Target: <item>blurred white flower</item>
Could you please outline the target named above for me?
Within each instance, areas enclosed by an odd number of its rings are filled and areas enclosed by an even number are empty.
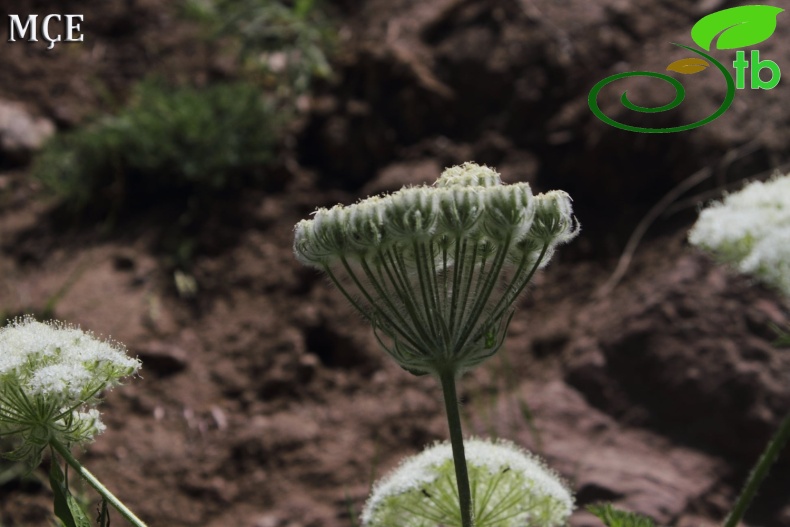
[[[702,211],[697,222],[689,233],[690,243],[712,253],[741,272],[750,274],[790,296],[790,174],[775,177],[766,182],[753,182],[740,191],[726,196],[722,202],[716,202]]]
[[[469,439],[464,442],[472,494],[475,527],[543,527],[564,525],[574,506],[574,498],[561,479],[538,459],[510,442],[501,440],[494,442],[478,439]],[[461,527],[451,444],[441,442],[406,460],[392,473],[376,484],[362,514],[362,522],[365,527]]]
[[[5,456],[29,460],[34,464],[50,441],[54,440],[67,445],[87,442],[105,429],[96,406],[102,392],[120,383],[122,378],[137,373],[141,362],[126,355],[126,349],[118,342],[100,340],[91,334],[59,322],[41,323],[28,316],[14,320],[0,330],[0,435],[21,438],[21,447]]]

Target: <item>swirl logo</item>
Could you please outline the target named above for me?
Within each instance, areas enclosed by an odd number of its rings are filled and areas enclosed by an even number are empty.
[[[629,125],[615,120],[605,114],[598,105],[598,95],[605,86],[621,79],[632,77],[649,77],[659,79],[671,85],[675,91],[675,98],[668,103],[658,107],[646,107],[635,104],[628,97],[627,92],[622,92],[620,103],[629,110],[642,113],[658,113],[671,110],[679,106],[685,98],[685,89],[678,80],[666,74],[646,71],[636,71],[620,73],[607,77],[595,84],[588,95],[588,103],[594,115],[607,124],[626,131],[645,133],[670,133],[690,130],[705,125],[722,115],[732,104],[737,89],[744,89],[746,82],[746,70],[750,68],[750,88],[755,89],[771,89],[779,83],[781,73],[777,64],[769,60],[760,60],[759,51],[751,50],[750,60],[746,59],[745,51],[737,51],[733,66],[736,71],[736,78],[717,60],[705,52],[710,50],[716,38],[715,48],[720,49],[734,49],[752,46],[768,39],[775,32],[777,15],[785,9],[764,5],[749,5],[722,10],[703,17],[691,29],[691,38],[702,50],[676,43],[672,43],[696,55],[672,62],[666,69],[683,75],[695,74],[706,70],[713,64],[723,76],[727,85],[725,99],[714,113],[693,123],[665,128],[655,128]],[[771,70],[771,78],[766,82],[761,77],[759,72],[765,69]]]

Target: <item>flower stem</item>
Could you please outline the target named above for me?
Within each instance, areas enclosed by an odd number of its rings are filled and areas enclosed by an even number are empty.
[[[755,494],[761,485],[768,472],[790,437],[790,412],[780,424],[779,428],[772,438],[751,472],[747,481],[736,503],[725,522],[724,527],[736,527],[741,520],[744,514],[748,508]]]
[[[451,369],[446,369],[440,373],[439,379],[442,387],[448,422],[457,482],[460,511],[461,515],[462,527],[473,527],[471,495],[468,472],[465,456],[462,429],[458,401],[456,392],[455,381],[456,372]]]
[[[104,499],[108,502],[131,524],[137,527],[146,527],[146,524],[138,518],[115,496],[91,473],[72,455],[69,449],[53,438],[50,442],[53,449],[57,451],[73,469],[79,473]]]

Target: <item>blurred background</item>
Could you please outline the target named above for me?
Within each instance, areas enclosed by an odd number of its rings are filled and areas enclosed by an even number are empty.
[[[151,526],[337,527],[355,525],[372,482],[429,442],[447,438],[440,391],[434,381],[405,374],[379,349],[370,329],[318,273],[298,265],[291,251],[293,225],[316,209],[415,184],[432,183],[445,167],[471,161],[495,167],[506,182],[528,181],[536,193],[559,188],[571,194],[583,234],[559,252],[519,305],[503,350],[461,381],[465,430],[470,435],[505,437],[541,454],[573,485],[580,506],[603,499],[677,526],[713,525],[725,515],[742,481],[790,403],[790,354],[773,346],[774,325],[788,326],[788,303],[778,293],[723,268],[689,247],[684,239],[701,204],[790,166],[790,89],[784,81],[771,90],[739,89],[730,110],[707,126],[676,134],[644,134],[617,130],[594,117],[586,99],[594,83],[617,72],[657,71],[690,54],[671,42],[693,45],[689,30],[702,16],[743,2],[660,0],[177,0],[3,0],[0,83],[0,319],[27,313],[73,323],[123,342],[144,361],[143,375],[108,395],[102,411],[108,428],[80,459]],[[637,104],[662,105],[674,96],[670,87],[649,79],[628,80],[599,96],[606,114],[629,124],[664,127],[692,122],[714,112],[725,96],[724,78],[713,68],[683,78],[687,101],[671,113],[631,115],[616,102],[624,89]],[[52,500],[43,471],[26,474],[24,467],[0,461],[0,524],[5,527],[50,525]],[[7,42],[8,15],[53,14],[82,14],[83,43]],[[789,462],[787,452],[747,517],[748,525],[790,525]],[[762,57],[790,69],[790,15],[784,13],[772,37],[758,46]],[[572,518],[573,526],[600,525],[581,511]],[[735,52],[714,50],[711,54],[729,68]],[[85,488],[82,499],[92,508],[96,497]]]

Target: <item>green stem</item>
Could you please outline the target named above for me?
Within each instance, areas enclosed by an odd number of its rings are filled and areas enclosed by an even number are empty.
[[[455,371],[446,369],[440,372],[439,379],[442,387],[448,422],[457,482],[459,502],[462,523],[462,527],[473,527],[472,516],[472,504],[468,472],[464,450],[462,429],[458,402],[455,384]]]
[[[736,527],[742,518],[751,503],[751,501],[767,475],[770,468],[773,464],[790,437],[790,412],[780,424],[779,428],[768,444],[758,461],[752,470],[746,483],[734,507],[725,521],[724,527]]]
[[[146,524],[138,518],[115,496],[91,473],[72,455],[69,449],[53,438],[50,443],[53,449],[57,451],[73,469],[79,473],[104,499],[108,502],[131,524],[137,527],[146,527]]]

